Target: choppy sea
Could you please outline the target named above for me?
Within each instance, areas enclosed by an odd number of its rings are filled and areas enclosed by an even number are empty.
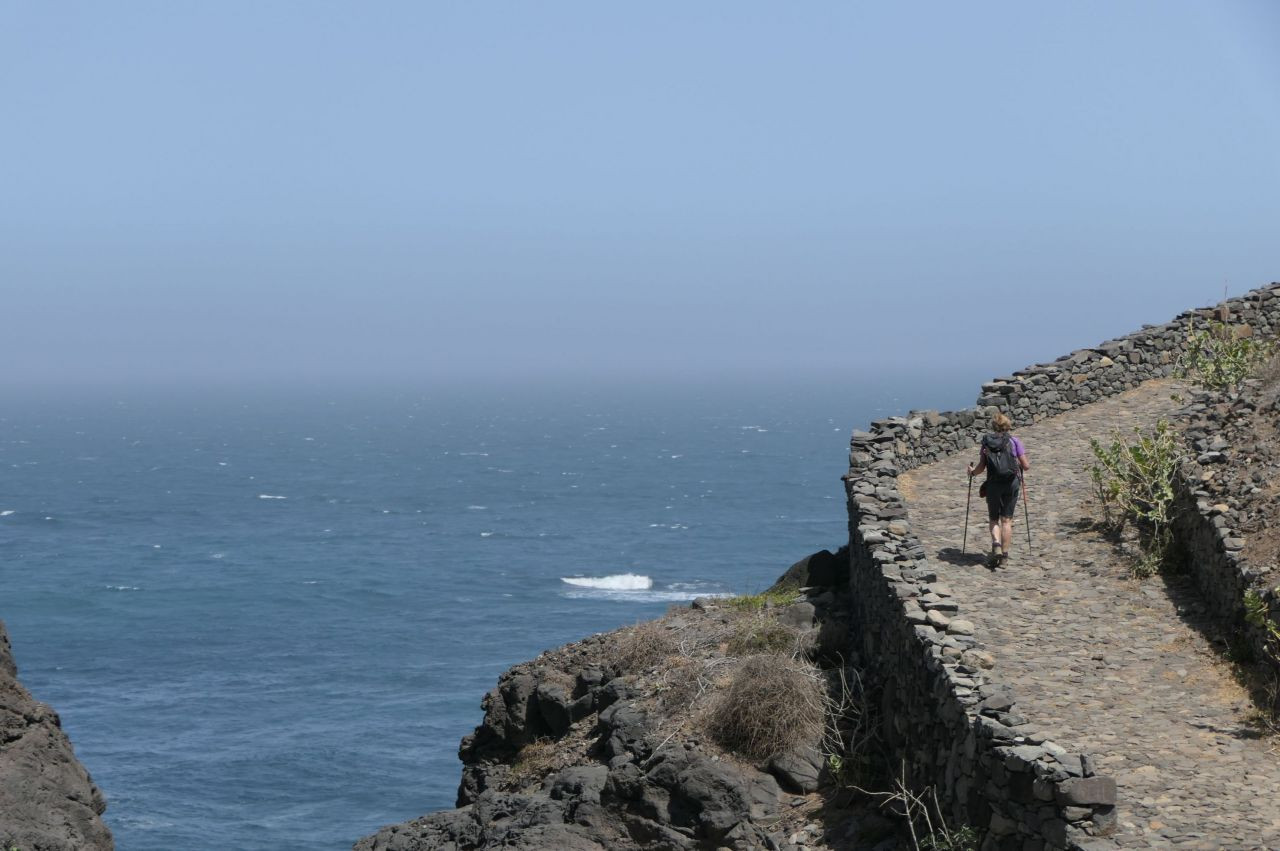
[[[551,646],[655,616],[696,596],[760,591],[795,560],[817,549],[837,547],[846,536],[842,484],[850,429],[909,407],[952,407],[971,403],[973,385],[919,378],[910,387],[828,382],[632,388],[627,386],[403,391],[104,393],[11,397],[0,419],[0,616],[10,629],[23,683],[58,710],[81,758],[110,800],[106,818],[122,851],[180,851],[217,848],[342,849],[381,826],[452,805],[459,777],[456,745],[481,720],[480,700],[502,670]]]

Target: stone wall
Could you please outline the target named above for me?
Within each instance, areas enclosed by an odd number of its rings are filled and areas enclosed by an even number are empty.
[[[907,415],[873,421],[870,430],[853,432],[850,468],[861,469],[888,460],[901,472],[958,452],[974,448],[996,409],[1008,413],[1016,425],[1026,425],[1128,390],[1147,380],[1172,375],[1190,328],[1200,328],[1225,309],[1232,324],[1247,328],[1247,333],[1269,336],[1280,330],[1280,283],[1274,283],[1216,306],[1187,311],[1164,325],[1149,325],[1132,334],[1064,355],[1051,363],[1034,365],[984,384],[974,408],[951,412],[913,411]]]
[[[851,585],[858,659],[880,691],[883,737],[901,759],[908,785],[917,789],[933,786],[953,822],[987,830],[986,848],[1018,851],[1068,847],[1076,840],[1109,830],[1114,823],[1115,783],[1111,778],[1094,776],[1091,760],[1044,739],[1019,732],[1029,721],[1019,713],[1011,686],[995,682],[985,673],[992,658],[977,648],[973,624],[963,619],[949,591],[926,565],[924,549],[910,530],[906,507],[895,485],[896,469],[882,460],[876,469],[859,470],[849,478],[851,518]]]
[[[1275,563],[1258,563],[1246,555],[1247,527],[1255,527],[1271,513],[1263,487],[1280,465],[1273,445],[1252,441],[1253,421],[1260,417],[1274,422],[1280,409],[1274,398],[1262,398],[1257,381],[1250,381],[1237,393],[1197,393],[1183,413],[1188,421],[1184,431],[1189,457],[1180,467],[1174,482],[1175,501],[1173,531],[1201,593],[1200,601],[1223,627],[1223,632],[1242,641],[1252,657],[1271,666],[1280,679],[1280,661],[1270,652],[1266,630],[1246,622],[1244,601],[1247,591],[1259,594],[1271,622],[1280,627],[1280,592]]]
[[[934,787],[953,821],[986,830],[984,849],[1084,848],[1091,836],[1109,833],[1115,825],[1115,781],[1094,774],[1091,758],[1021,733],[1030,721],[1019,713],[1012,687],[992,681],[984,671],[991,659],[977,649],[973,629],[929,568],[895,481],[899,473],[976,446],[992,413],[1003,410],[1019,425],[1035,422],[1135,387],[1145,380],[1172,375],[1189,330],[1227,312],[1232,323],[1268,336],[1280,327],[1280,284],[1274,284],[1218,306],[1184,313],[1171,322],[1065,355],[1052,363],[1033,366],[985,384],[974,408],[950,412],[918,411],[872,422],[870,430],[853,432],[846,486],[850,523],[850,568],[859,646],[854,648],[880,687],[886,740],[901,758],[908,785],[918,789]]]

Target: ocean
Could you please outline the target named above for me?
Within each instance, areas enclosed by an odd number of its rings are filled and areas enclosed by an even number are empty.
[[[901,383],[790,381],[706,385],[479,388],[434,390],[133,392],[11,397],[0,423],[0,618],[8,625],[24,685],[58,710],[79,756],[110,800],[106,818],[121,851],[181,851],[217,848],[342,849],[384,825],[452,806],[460,773],[457,742],[481,720],[480,700],[504,669],[553,646],[658,615],[699,595],[758,592],[806,553],[839,546],[847,536],[842,485],[850,429],[909,408],[971,405],[975,383],[933,378]]]

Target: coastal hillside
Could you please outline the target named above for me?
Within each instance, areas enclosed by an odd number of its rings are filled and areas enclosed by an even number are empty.
[[[17,671],[8,634],[0,621],[0,848],[24,851],[111,851],[114,847],[113,837],[100,818],[106,807],[105,799],[83,766],[78,761],[54,709],[35,700],[17,678]]]
[[[484,700],[485,720],[460,746],[463,773],[457,808],[389,827],[356,843],[356,851],[458,851],[477,848],[562,849],[569,851],[637,851],[641,849],[896,849],[904,845],[902,824],[877,810],[874,801],[849,789],[850,777],[829,756],[866,744],[867,715],[859,673],[841,652],[848,640],[847,552],[822,551],[796,564],[768,592],[747,597],[699,600],[662,618],[569,644],[508,670]]]
[[[1270,475],[1280,463],[1280,367],[1274,344],[1280,323],[1280,284],[985,383],[975,408],[885,418],[853,434],[847,475],[850,546],[801,561],[768,592],[753,599],[701,600],[664,618],[567,646],[507,672],[484,700],[485,720],[459,750],[464,767],[457,808],[387,828],[357,843],[356,851],[418,851],[499,847],[591,849],[948,849],[952,851],[1100,851],[1162,847],[1280,849],[1280,821],[1270,803],[1280,797],[1280,588],[1275,582],[1280,503]],[[1011,414],[1032,458],[1007,560],[989,562],[985,504],[968,493],[965,466],[996,413]]]

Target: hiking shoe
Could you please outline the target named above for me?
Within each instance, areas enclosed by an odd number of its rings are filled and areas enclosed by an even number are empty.
[[[996,566],[1004,566],[1007,561],[1009,557],[1009,553],[1001,549],[997,557],[996,562]]]
[[[1001,547],[997,544],[992,543],[991,550],[986,562],[988,567],[997,567],[1001,562],[1003,558],[1003,553]]]

